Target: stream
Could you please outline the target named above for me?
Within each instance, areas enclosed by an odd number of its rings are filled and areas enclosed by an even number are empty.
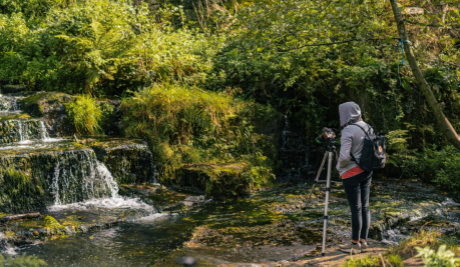
[[[21,95],[0,97],[0,169],[2,180],[0,191],[3,216],[20,212],[41,212],[38,217],[0,224],[0,230],[4,254],[12,256],[29,255],[42,259],[50,266],[177,266],[176,260],[183,255],[193,256],[202,265],[212,265],[239,263],[292,261],[317,255],[320,249],[324,202],[323,184],[317,184],[311,199],[307,199],[314,178],[302,179],[308,176],[308,160],[298,160],[303,169],[298,172],[284,171],[289,180],[297,183],[282,184],[273,188],[255,192],[247,198],[224,202],[208,199],[203,196],[173,188],[168,188],[156,183],[156,168],[149,147],[141,140],[127,140],[120,138],[107,138],[76,140],[51,132],[60,127],[42,118],[32,118],[21,110]],[[439,231],[460,243],[460,205],[446,193],[416,181],[387,179],[374,179],[371,192],[370,203],[373,218],[369,238],[382,244],[395,245],[419,229]],[[329,204],[328,244],[332,246],[348,239],[350,234],[350,214],[344,191],[340,183],[333,183]],[[283,146],[283,157],[307,155],[307,147]],[[286,131],[282,133],[295,143],[299,143],[297,136]]]

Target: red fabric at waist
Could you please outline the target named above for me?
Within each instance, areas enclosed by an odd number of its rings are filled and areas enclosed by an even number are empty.
[[[341,178],[344,179],[354,176],[358,174],[359,174],[364,171],[365,170],[363,170],[358,166],[357,166],[353,168],[344,173]]]

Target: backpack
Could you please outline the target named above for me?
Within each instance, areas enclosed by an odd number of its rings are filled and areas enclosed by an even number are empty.
[[[384,168],[386,161],[386,141],[385,136],[381,135],[380,134],[376,135],[372,127],[368,125],[369,129],[370,130],[366,131],[360,126],[356,124],[350,124],[356,126],[357,126],[363,130],[365,134],[361,158],[359,162],[355,159],[352,153],[349,153],[354,161],[357,162],[358,166],[365,171],[372,171]],[[372,128],[372,133],[370,132]]]

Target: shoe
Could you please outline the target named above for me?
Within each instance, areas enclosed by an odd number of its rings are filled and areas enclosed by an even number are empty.
[[[368,243],[366,242],[360,242],[361,248],[361,252],[366,252],[371,250],[369,247]]]
[[[361,243],[353,244],[351,241],[349,244],[341,245],[339,246],[341,251],[347,253],[354,254],[361,253]]]

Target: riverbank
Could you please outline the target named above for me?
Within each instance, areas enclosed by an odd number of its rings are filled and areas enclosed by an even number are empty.
[[[313,191],[311,202],[306,199],[312,187],[312,183],[276,187],[255,192],[246,198],[224,202],[206,198],[202,195],[157,185],[120,186],[120,194],[126,198],[123,202],[136,200],[125,207],[115,205],[111,208],[94,205],[76,205],[55,211],[43,212],[40,218],[8,223],[5,227],[15,234],[8,239],[9,245],[18,244],[22,253],[45,259],[50,267],[65,263],[69,266],[79,266],[83,263],[91,263],[97,266],[109,266],[114,262],[122,262],[128,266],[181,266],[178,262],[184,257],[190,257],[196,262],[195,266],[340,266],[348,260],[362,258],[387,262],[387,252],[412,235],[422,231],[439,233],[438,239],[458,240],[460,206],[447,195],[433,187],[413,181],[376,180],[372,183],[371,204],[373,220],[371,227],[370,251],[351,256],[338,250],[338,246],[350,238],[350,216],[346,199],[341,184],[333,183],[329,204],[326,256],[321,256],[321,249],[324,203],[323,185],[319,184]],[[414,258],[416,254],[414,246],[433,245],[432,240],[424,243],[413,242],[399,253],[407,266],[423,266],[419,258]],[[47,215],[53,216],[57,220],[45,219]]]
[[[386,180],[384,181],[374,181],[371,197],[371,205],[373,220],[370,234],[372,238],[370,242],[372,249],[368,252],[352,256],[339,250],[338,246],[349,239],[350,231],[349,214],[345,196],[340,184],[333,185],[329,206],[330,219],[328,229],[326,256],[321,256],[321,248],[324,199],[323,194],[319,189],[315,189],[310,204],[305,201],[312,184],[307,184],[261,191],[246,199],[240,200],[239,204],[228,202],[215,206],[214,213],[199,220],[192,215],[183,219],[196,220],[197,226],[190,241],[184,243],[182,248],[176,250],[156,264],[155,266],[178,266],[177,261],[186,256],[196,259],[196,266],[342,266],[347,260],[365,257],[377,257],[388,264],[384,257],[387,250],[420,230],[435,231],[441,232],[443,236],[455,238],[459,225],[459,205],[450,199],[448,195],[430,186],[411,181],[403,184],[399,181]],[[405,266],[425,266],[420,258],[415,258],[416,253],[412,252],[403,258]],[[299,219],[301,213],[305,214]]]

